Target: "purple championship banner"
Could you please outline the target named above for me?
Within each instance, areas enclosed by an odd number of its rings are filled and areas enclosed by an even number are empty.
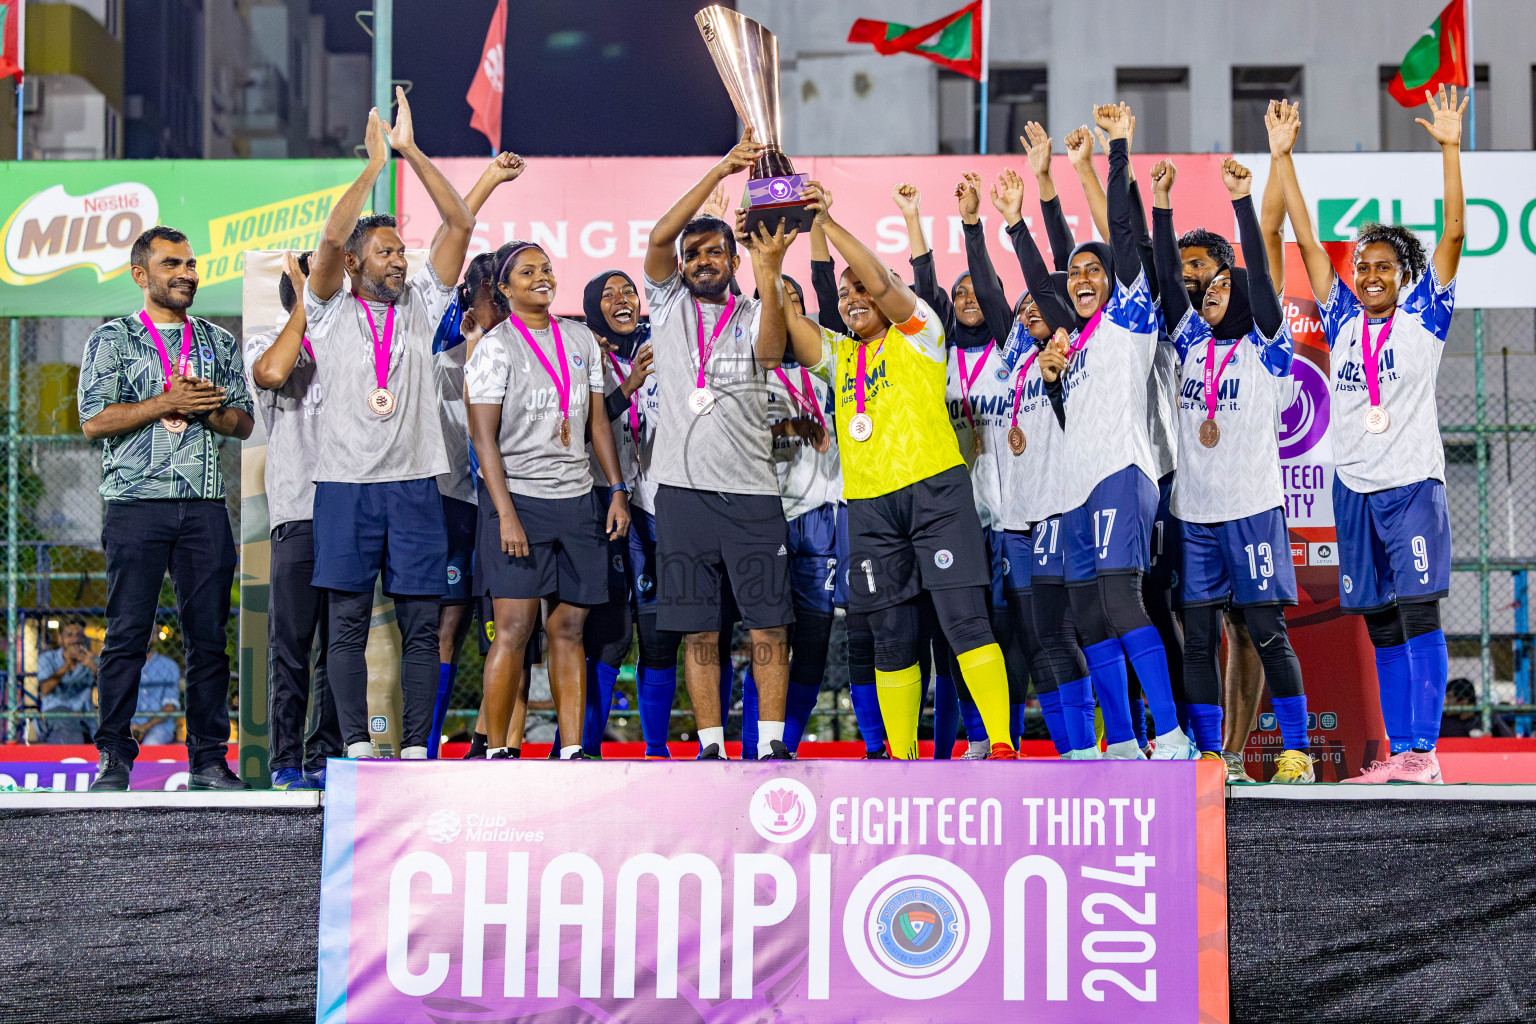
[[[823,761],[769,764],[331,761],[326,796],[317,1019],[322,1024],[399,1024],[403,1022],[740,1022],[950,1021],[1013,1012],[1031,1021],[1088,1024],[1147,1015],[1169,1022],[1227,1021],[1225,846],[1221,763],[871,763]]]
[[[61,761],[0,761],[0,792],[10,789],[31,791],[86,792],[97,776],[98,762],[76,759]],[[130,787],[131,791],[170,791],[186,789],[189,770],[187,761],[157,761],[144,760],[134,763]]]

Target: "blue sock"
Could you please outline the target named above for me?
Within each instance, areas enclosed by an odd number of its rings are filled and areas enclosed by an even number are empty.
[[[1093,686],[1103,716],[1106,741],[1111,744],[1134,740],[1128,697],[1128,678],[1125,651],[1119,639],[1111,638],[1085,648],[1084,652]],[[1156,639],[1157,634],[1152,627],[1145,627]]]
[[[1178,715],[1174,700],[1166,653],[1160,635],[1154,626],[1148,625],[1131,631],[1119,639],[1126,657],[1135,669],[1156,727],[1163,734],[1178,726]]]
[[[971,701],[961,701],[959,707],[968,742],[980,742],[988,739],[984,721],[976,704]]]
[[[440,663],[440,676],[434,706],[431,730],[428,739],[428,758],[434,759],[438,756],[443,726],[449,701],[457,671],[457,665],[450,663]]]
[[[1130,701],[1130,720],[1137,744],[1144,749],[1148,746],[1148,740],[1146,710],[1146,703],[1144,698],[1138,697]]]
[[[639,715],[648,757],[669,757],[667,744],[670,728],[670,714],[675,699],[677,684],[677,665],[664,668],[650,668],[642,667],[638,669],[638,693]]]
[[[589,659],[582,744],[584,753],[593,757],[599,756],[613,700],[613,695],[620,670],[596,659]]]
[[[1186,735],[1191,735],[1191,716],[1188,703],[1176,703],[1176,710],[1178,722],[1181,729]]]
[[[934,759],[951,759],[959,724],[959,708],[957,691],[952,678],[936,673],[933,677],[934,739]]]
[[[1375,653],[1380,703],[1384,725],[1390,741],[1390,752],[1394,755],[1409,750],[1412,746],[1413,717],[1411,699],[1412,685],[1410,665],[1409,644],[1375,648]]]
[[[1060,685],[1059,691],[1068,742],[1074,751],[1097,747],[1096,731],[1094,725],[1094,699],[1089,676]]]
[[[1187,704],[1195,744],[1203,752],[1220,752],[1222,747],[1223,719],[1223,710],[1220,705],[1204,704]]]
[[[1272,699],[1272,706],[1277,718],[1285,749],[1308,750],[1310,745],[1307,729],[1308,712],[1305,693],[1291,697],[1277,697]]]
[[[1017,747],[1022,735],[1025,710],[1024,704],[1010,704],[1010,741]]]
[[[819,681],[816,685],[807,685],[791,680],[788,687],[784,736],[784,742],[791,751],[797,751],[809,718],[816,706],[820,689]]]
[[[1050,692],[1037,694],[1041,709],[1050,735],[1058,755],[1063,755],[1072,750],[1060,691]],[[1016,735],[1022,735],[1022,720],[1016,730]],[[1021,712],[1023,707],[1015,705]]]
[[[1413,749],[1425,751],[1433,750],[1439,737],[1448,678],[1448,656],[1445,637],[1442,630],[1435,631],[1409,638],[1408,644],[1411,678],[1411,699],[1412,743]]]
[[[742,760],[753,760],[757,759],[758,741],[758,693],[750,667],[743,676]]]
[[[859,731],[868,752],[873,753],[884,749],[885,733],[878,701],[877,686],[872,682],[867,684],[855,684],[850,686],[850,697]]]

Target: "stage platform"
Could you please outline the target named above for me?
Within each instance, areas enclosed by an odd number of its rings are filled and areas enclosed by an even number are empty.
[[[4,878],[0,939],[8,974],[0,990],[0,1020],[7,1022],[122,1024],[126,1022],[313,1022],[323,798],[317,793],[131,793],[106,796],[74,793],[0,793],[0,878]],[[1465,1024],[1536,1021],[1536,786],[1317,787],[1231,786],[1226,804],[1232,1022],[1362,1024],[1377,1021]]]

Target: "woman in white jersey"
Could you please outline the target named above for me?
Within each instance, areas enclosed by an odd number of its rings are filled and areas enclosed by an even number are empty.
[[[1223,737],[1219,653],[1224,609],[1230,605],[1256,641],[1286,749],[1276,757],[1275,782],[1302,783],[1314,781],[1300,666],[1288,639],[1282,606],[1296,604],[1297,592],[1284,513],[1278,438],[1280,413],[1289,402],[1293,345],[1289,326],[1269,280],[1265,244],[1251,198],[1251,172],[1228,157],[1221,168],[1239,228],[1245,268],[1223,268],[1212,280],[1197,311],[1183,286],[1163,287],[1160,297],[1170,345],[1178,354],[1181,371],[1178,406],[1180,469],[1173,486],[1172,507],[1181,535],[1184,618],[1184,687],[1195,742],[1206,758],[1219,760]],[[1153,240],[1160,280],[1179,282],[1182,268],[1169,195],[1177,172],[1166,159],[1152,169],[1154,204]]]
[[[1349,782],[1440,782],[1436,752],[1448,674],[1446,643],[1440,622],[1439,601],[1448,592],[1451,546],[1444,487],[1444,458],[1435,403],[1435,381],[1454,306],[1455,279],[1465,238],[1465,206],[1458,153],[1465,103],[1441,87],[1437,96],[1426,93],[1433,121],[1418,119],[1441,149],[1444,177],[1443,229],[1431,259],[1414,233],[1402,226],[1362,225],[1354,248],[1352,285],[1339,278],[1315,234],[1290,154],[1300,122],[1297,106],[1283,107],[1285,130],[1272,133],[1271,149],[1282,183],[1286,205],[1332,352],[1330,431],[1336,465],[1333,500],[1340,557],[1340,607],[1364,617],[1375,651],[1381,707],[1391,752]]]
[[[541,599],[548,599],[549,675],[559,721],[561,757],[580,757],[586,669],[582,634],[589,608],[608,601],[608,542],[627,533],[629,522],[627,496],[604,403],[601,351],[593,334],[582,323],[551,316],[556,280],[547,255],[532,243],[512,242],[498,250],[497,290],[509,310],[509,318],[482,338],[466,368],[471,430],[482,469],[477,559],[478,586],[493,599],[496,632],[485,669],[486,719],[491,757],[508,757],[506,730],[525,646],[538,620]],[[598,499],[583,440],[588,433],[607,482],[607,500]]]

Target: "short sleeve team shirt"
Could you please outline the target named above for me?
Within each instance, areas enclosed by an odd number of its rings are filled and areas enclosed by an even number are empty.
[[[244,356],[257,409],[267,436],[265,468],[265,487],[270,528],[275,529],[286,522],[312,520],[313,512],[315,457],[320,444],[320,412],[323,396],[316,362],[303,346],[292,370],[281,388],[267,389],[255,383],[254,365],[275,343],[281,331],[273,330],[247,340]]]
[[[1361,336],[1368,319],[1356,295],[1336,274],[1330,294],[1320,302],[1323,329],[1329,341],[1332,366],[1330,432],[1339,481],[1357,493],[1371,493],[1430,479],[1445,480],[1445,464],[1435,399],[1436,379],[1455,304],[1455,281],[1440,283],[1431,258],[1423,276],[1401,298],[1392,318],[1370,325],[1372,347],[1380,346],[1378,361],[1381,404],[1389,416],[1388,429],[1377,435],[1365,430],[1363,417],[1371,405]]]

